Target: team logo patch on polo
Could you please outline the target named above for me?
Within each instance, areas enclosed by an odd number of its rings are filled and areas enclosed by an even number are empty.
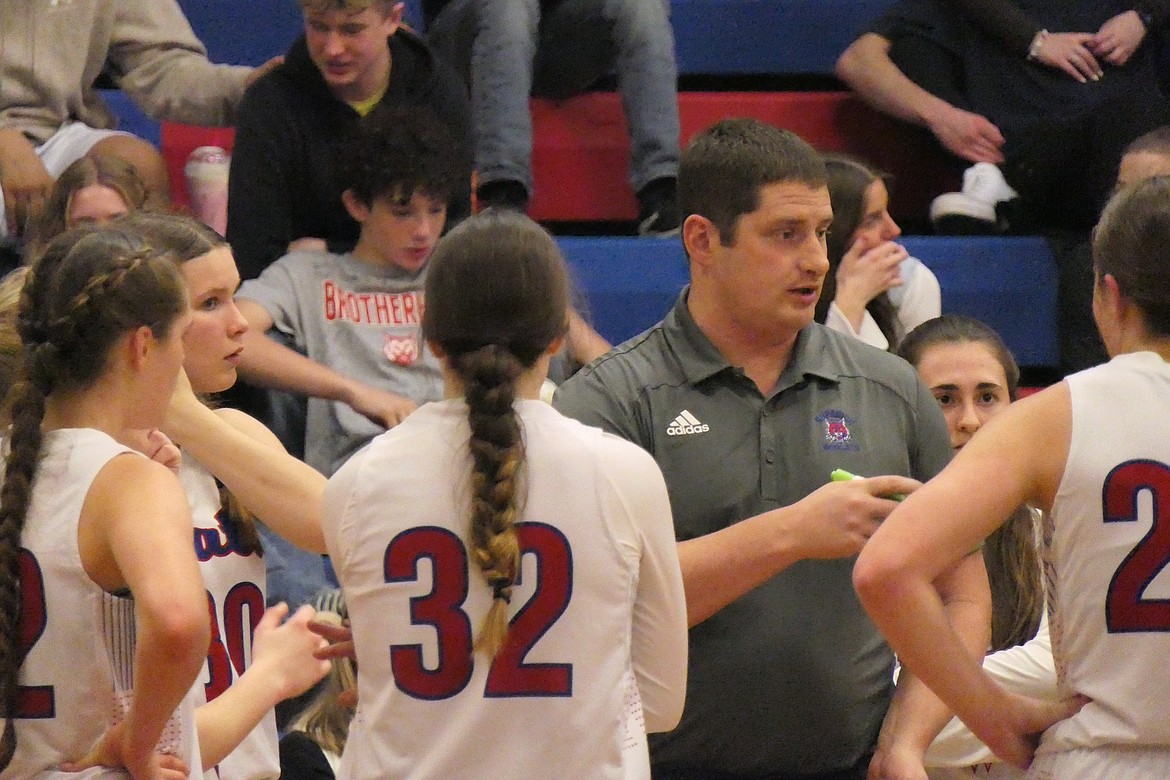
[[[854,426],[856,421],[840,410],[834,409],[827,409],[814,419],[823,425],[825,433],[822,446],[824,450],[845,451],[855,451],[861,448],[854,440],[849,426]]]
[[[679,414],[670,424],[666,430],[667,436],[675,436],[695,434],[701,433],[709,431],[709,425],[702,423],[693,415],[688,411],[684,409]]]
[[[419,351],[418,338],[413,335],[399,336],[387,333],[385,337],[383,352],[387,359],[397,364],[404,366],[413,365],[419,359]]]

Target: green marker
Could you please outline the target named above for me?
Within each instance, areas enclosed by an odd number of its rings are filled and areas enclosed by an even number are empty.
[[[830,475],[830,480],[834,482],[850,481],[856,479],[864,478],[853,474],[843,469],[838,468],[832,471]],[[883,497],[900,502],[906,498],[905,494],[896,493],[898,494],[890,494]]]

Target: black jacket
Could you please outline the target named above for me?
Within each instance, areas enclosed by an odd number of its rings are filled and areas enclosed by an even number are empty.
[[[309,55],[303,35],[291,46],[284,63],[249,87],[240,106],[231,166],[227,234],[243,279],[254,278],[270,263],[285,254],[289,241],[306,236],[326,239],[331,251],[346,251],[355,245],[360,228],[343,207],[340,167],[345,145],[360,119],[356,111],[332,94]],[[402,29],[388,40],[392,63],[390,82],[381,103],[390,106],[428,106],[464,147],[461,153],[470,160],[471,138],[470,110],[465,86],[451,68],[438,60],[426,43],[412,33]],[[451,199],[448,223],[452,224],[470,212],[470,180]]]

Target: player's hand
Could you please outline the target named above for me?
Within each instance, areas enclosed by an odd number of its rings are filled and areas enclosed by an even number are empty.
[[[1138,13],[1132,9],[1111,18],[1105,22],[1090,42],[1089,47],[1096,56],[1114,66],[1121,67],[1126,64],[1141,44],[1148,32]]]
[[[348,621],[344,621],[335,613],[318,613],[318,619],[309,624],[311,630],[327,640],[327,645],[315,653],[315,657],[322,659],[347,659],[356,661],[356,657],[352,633]],[[341,691],[338,695],[338,703],[345,707],[353,708],[357,707],[357,690]]]
[[[316,620],[310,622],[309,627],[314,633],[326,640],[327,644],[316,651],[315,657],[321,659],[346,658],[356,660],[352,631],[349,626],[347,621],[338,622],[337,616],[333,613],[321,613]]]
[[[801,510],[796,516],[797,520],[786,529],[792,534],[801,558],[828,559],[847,557],[857,554],[880,524],[899,503],[888,496],[909,494],[922,485],[919,481],[906,477],[889,475],[826,484],[807,496],[795,505]]]
[[[3,192],[8,233],[17,236],[24,235],[24,228],[40,215],[54,182],[35,150],[33,144],[20,132],[11,128],[0,129],[0,188]]]
[[[166,419],[163,426],[164,432],[182,447],[184,432],[190,432],[198,423],[200,413],[205,413],[206,408],[193,389],[185,369],[180,369],[175,386],[168,404]]]
[[[950,106],[928,122],[928,127],[944,147],[957,156],[973,163],[986,162],[998,165],[1004,162],[1002,150],[1005,140],[998,127],[985,117],[981,115]]]
[[[1091,48],[1096,36],[1088,33],[1052,33],[1045,37],[1034,59],[1050,67],[1063,71],[1081,83],[1101,78],[1103,71]]]
[[[130,755],[123,721],[109,729],[87,755],[78,761],[61,763],[60,769],[65,772],[79,772],[94,767],[125,768],[134,780],[185,780],[190,775],[186,763],[176,756],[154,752],[138,757]]]
[[[921,751],[902,745],[884,745],[880,744],[871,761],[868,769],[867,780],[928,780]]]
[[[986,723],[968,723],[973,733],[979,738],[1002,760],[1025,770],[1030,766],[1042,732],[1054,724],[1075,714],[1090,700],[1086,697],[1078,696],[1056,702],[1013,694],[1005,692],[1006,706],[997,707]]]
[[[402,396],[357,383],[350,391],[347,403],[356,411],[382,427],[391,428],[403,421],[418,406],[412,401]]]
[[[256,673],[272,678],[272,689],[280,701],[302,694],[324,677],[330,671],[330,661],[318,658],[317,653],[327,647],[327,641],[310,628],[317,614],[310,605],[303,605],[285,621],[290,609],[282,602],[267,609],[256,628],[253,646],[253,662],[247,673]]]
[[[837,291],[835,300],[843,311],[863,310],[874,298],[892,288],[903,284],[900,272],[900,265],[909,255],[906,249],[893,241],[884,241],[872,247],[861,241],[856,241],[844,254],[836,272]]]
[[[151,459],[168,467],[177,475],[182,464],[182,455],[180,450],[165,433],[158,429],[152,429],[148,431],[134,431],[130,434],[136,437],[141,436],[140,444],[131,445]]]

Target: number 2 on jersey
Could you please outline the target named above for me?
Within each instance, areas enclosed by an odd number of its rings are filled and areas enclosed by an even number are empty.
[[[384,557],[384,578],[387,583],[417,581],[419,562],[425,558],[431,563],[433,585],[428,594],[410,599],[411,623],[433,627],[437,636],[438,660],[433,669],[424,665],[422,644],[391,645],[391,665],[396,685],[407,694],[420,699],[444,699],[458,694],[469,683],[473,669],[473,626],[462,606],[469,592],[468,555],[462,541],[451,531],[437,527],[416,527],[400,533],[388,544]],[[490,666],[484,692],[486,697],[572,696],[572,665],[567,663],[526,663],[524,658],[565,611],[572,595],[572,553],[567,539],[555,527],[541,523],[528,522],[515,524],[521,555],[536,557],[536,581],[534,593],[511,620],[507,641]]]
[[[47,624],[46,601],[43,576],[38,562],[31,552],[22,548],[19,552],[19,569],[21,598],[19,634],[19,657],[16,664],[21,664],[43,633]],[[15,710],[12,717],[19,719],[43,719],[55,717],[55,699],[53,687],[49,685],[18,685],[15,694]]]
[[[1106,623],[1110,633],[1133,632],[1170,632],[1170,599],[1144,599],[1143,593],[1152,580],[1170,564],[1170,467],[1157,461],[1136,460],[1125,462],[1114,468],[1106,478],[1103,489],[1103,516],[1105,523],[1137,521],[1139,495],[1148,490],[1153,500],[1152,522],[1150,530],[1125,558],[1112,577],[1106,599]]]

